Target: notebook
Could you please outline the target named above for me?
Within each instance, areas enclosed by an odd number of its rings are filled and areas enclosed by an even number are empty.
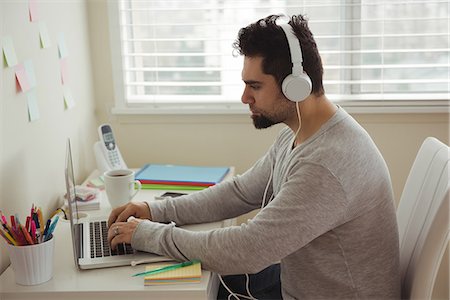
[[[216,184],[223,180],[228,173],[230,169],[229,167],[213,167],[191,166],[178,165],[156,164],[147,164],[137,172],[135,178],[143,184],[153,184],[190,186],[197,187],[195,186],[204,187],[211,186]]]
[[[137,251],[131,248],[130,244],[123,244],[119,246],[117,250],[110,249],[107,239],[107,215],[102,218],[88,218],[90,217],[79,218],[79,210],[77,206],[76,195],[74,172],[72,158],[70,139],[67,140],[65,175],[67,192],[68,215],[70,222],[75,265],[80,269],[89,269],[109,267],[129,265],[145,262],[155,262],[168,261],[173,259],[150,253]]]
[[[144,279],[144,286],[157,285],[173,284],[188,283],[200,283],[202,273],[201,268],[201,263],[195,263],[195,264],[188,266],[160,273],[147,275]],[[148,271],[171,265],[173,263],[158,263],[146,266],[145,271]]]

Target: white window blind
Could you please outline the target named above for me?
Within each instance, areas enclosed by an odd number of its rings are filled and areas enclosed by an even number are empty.
[[[233,56],[232,44],[240,28],[270,14],[306,14],[320,52],[324,67],[324,88],[329,98],[346,106],[383,107],[388,110],[394,107],[404,107],[442,111],[448,109],[450,88],[449,70],[450,62],[449,28],[450,2],[446,0],[251,0],[244,1],[235,0],[121,0],[112,2],[113,10],[110,20],[112,29],[116,25],[119,30],[112,30],[112,37],[118,42],[116,54],[112,59],[115,66],[115,78],[118,94],[116,104],[118,108],[146,107],[161,111],[166,110],[183,112],[187,111],[216,110],[220,112],[233,111],[246,108],[239,101],[244,86],[241,81],[242,58]]]

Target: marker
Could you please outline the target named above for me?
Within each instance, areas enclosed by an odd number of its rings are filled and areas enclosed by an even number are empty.
[[[31,220],[30,216],[27,216],[26,219],[26,223],[25,227],[27,231],[30,231],[30,218]]]
[[[45,237],[44,242],[50,239],[50,237],[51,237],[54,230],[59,219],[59,216],[57,215],[54,220],[51,224],[47,232],[47,235]]]
[[[40,231],[40,235],[42,238],[44,231],[44,223],[41,209],[39,209],[37,213],[38,214],[38,218]]]
[[[198,263],[200,263],[200,261],[198,260],[195,260],[191,261],[183,262],[181,263],[172,265],[159,268],[152,270],[134,274],[133,277],[138,276],[142,276],[147,275],[156,274],[172,270],[188,266]]]
[[[4,230],[0,230],[0,235],[6,240],[8,244],[13,245],[12,241],[8,238],[6,237],[3,231]]]
[[[25,238],[28,243],[28,244],[33,245],[34,243],[29,233],[26,229],[26,228],[21,225],[19,225],[19,228],[22,232],[25,237]]]
[[[48,219],[44,230],[44,240],[48,232],[49,226],[50,228],[51,219]]]
[[[3,236],[7,238],[7,240],[15,246],[17,246],[18,245],[16,241],[12,237],[9,233],[0,229],[0,231],[2,235]]]
[[[3,227],[5,232],[9,234],[17,243],[18,245],[19,243],[19,238],[11,227],[6,223],[7,224],[2,224]]]
[[[5,216],[0,212],[1,219],[3,224],[7,224],[7,221]]]
[[[20,223],[21,225],[20,220],[18,214],[17,213],[15,215],[16,225],[17,227]]]
[[[16,227],[15,217],[12,215],[10,216],[11,224],[12,228],[15,229]]]
[[[34,220],[31,220],[31,237],[34,243],[36,242],[36,225]]]
[[[28,243],[25,236],[24,235],[22,231],[19,227],[15,227],[17,228],[12,228],[13,231],[17,237],[16,241],[20,246],[25,245],[29,244]]]

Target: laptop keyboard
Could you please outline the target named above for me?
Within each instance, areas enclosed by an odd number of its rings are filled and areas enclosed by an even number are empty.
[[[118,245],[116,249],[111,249],[107,237],[108,230],[106,221],[95,221],[89,223],[90,229],[90,246],[91,258],[107,257],[111,256],[122,255],[133,254],[134,252],[130,244],[123,243]]]

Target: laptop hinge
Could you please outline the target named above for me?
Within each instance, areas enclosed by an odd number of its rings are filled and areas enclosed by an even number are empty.
[[[83,249],[84,249],[83,245],[84,241],[83,236],[83,223],[79,223],[74,225],[75,231],[75,236],[78,241],[76,244],[78,245],[77,253],[77,257],[79,258],[83,258],[84,257],[84,253]]]

